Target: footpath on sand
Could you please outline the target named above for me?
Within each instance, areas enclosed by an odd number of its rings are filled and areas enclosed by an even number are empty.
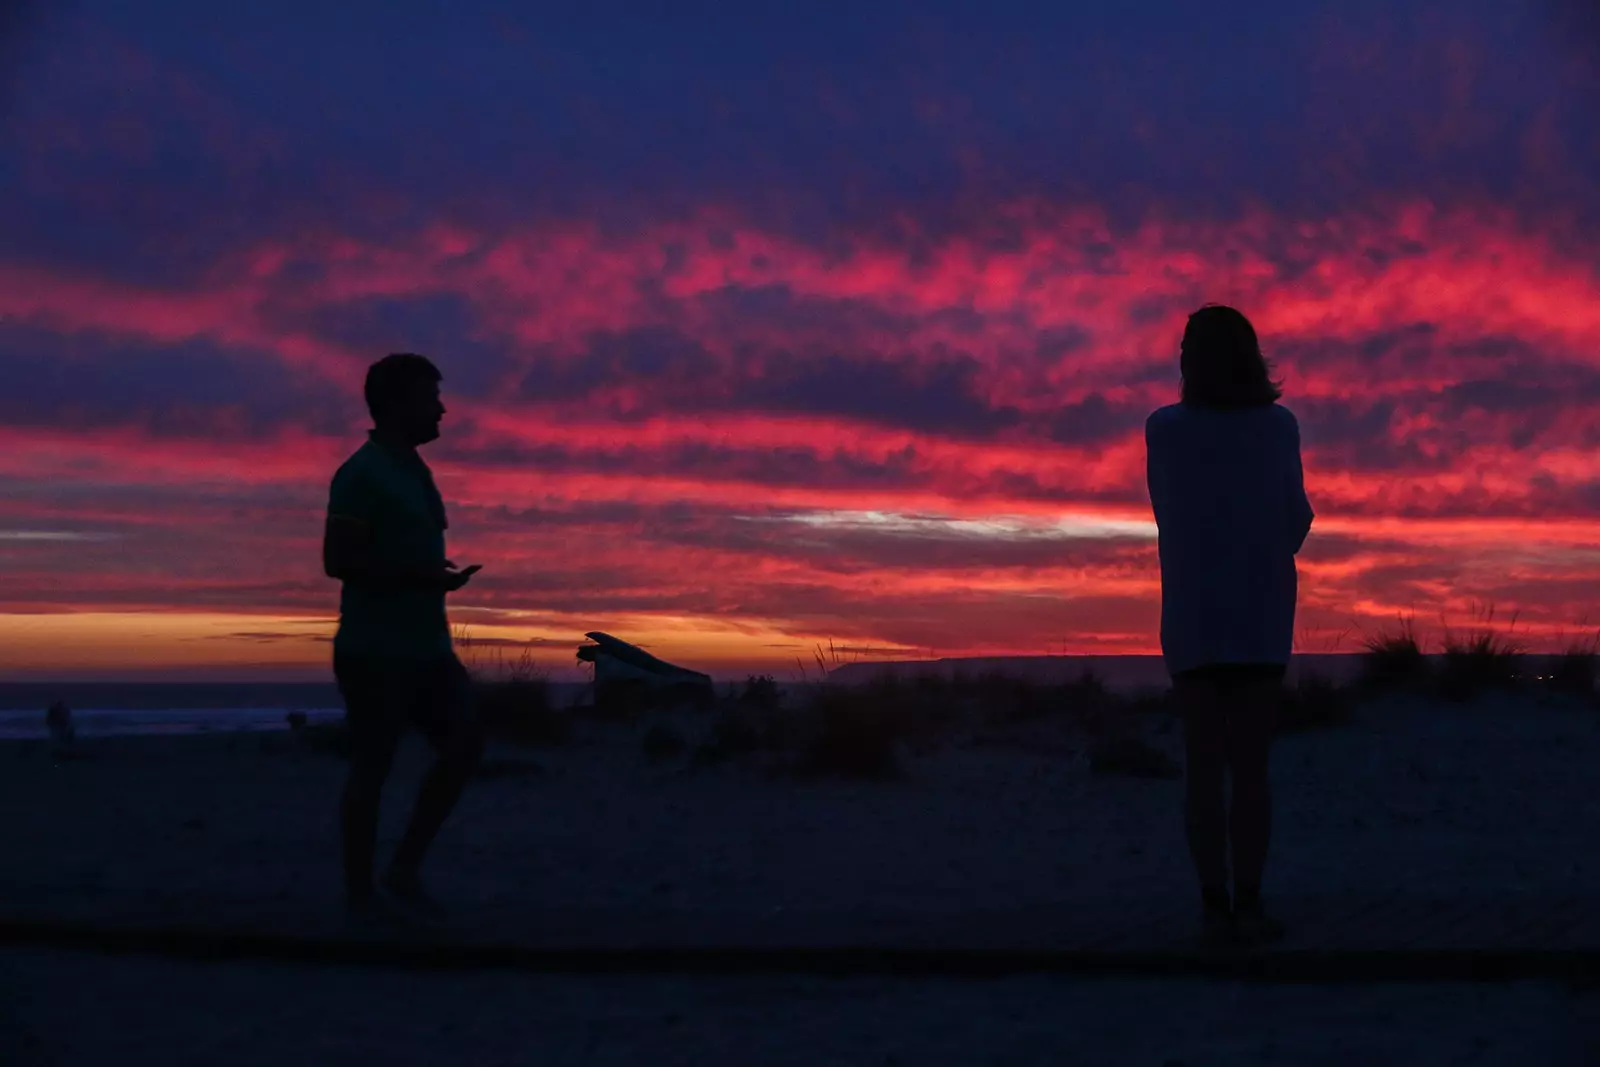
[[[354,928],[338,913],[308,901],[139,897],[119,899],[58,893],[33,897],[39,904],[0,911],[0,939],[7,943],[204,958],[253,958],[427,969],[502,967],[545,972],[685,973],[1008,974],[1203,975],[1285,981],[1474,980],[1546,979],[1586,982],[1600,975],[1600,906],[1588,899],[1373,897],[1290,898],[1278,903],[1291,933],[1277,945],[1248,950],[1207,948],[1199,939],[1194,908],[1150,900],[948,915],[791,911],[610,913],[504,907],[469,910],[437,923],[376,930]]]

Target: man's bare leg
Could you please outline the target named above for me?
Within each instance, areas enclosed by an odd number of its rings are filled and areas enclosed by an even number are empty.
[[[481,730],[473,720],[465,719],[458,723],[422,782],[406,831],[384,878],[384,886],[394,895],[433,911],[438,910],[422,888],[419,871],[429,848],[456,805],[464,788],[480,762],[483,744]]]
[[[375,895],[373,871],[382,782],[376,780],[356,766],[352,766],[344,787],[341,806],[344,872],[346,895],[353,904],[361,904],[371,900]]]
[[[354,910],[370,910],[378,905],[373,873],[381,796],[399,740],[401,708],[394,707],[383,670],[363,661],[344,658],[336,660],[336,672],[347,706],[346,722],[350,745],[346,778],[341,798],[340,815],[343,870],[347,901]]]

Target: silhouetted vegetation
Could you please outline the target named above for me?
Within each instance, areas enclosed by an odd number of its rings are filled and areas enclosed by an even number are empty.
[[[1114,692],[1090,670],[1067,682],[1037,682],[993,671],[975,675],[897,675],[892,668],[866,682],[844,685],[803,670],[800,683],[783,688],[769,674],[726,685],[707,715],[677,715],[704,706],[674,692],[642,687],[624,714],[617,706],[557,708],[543,670],[525,653],[511,664],[497,653],[498,677],[473,670],[479,716],[490,740],[533,746],[559,746],[585,730],[598,729],[597,738],[626,736],[652,764],[680,761],[701,769],[747,763],[769,773],[884,781],[907,773],[907,758],[924,757],[946,747],[1007,747],[1071,758],[1082,752],[1094,773],[1161,779],[1181,775],[1181,763],[1155,735],[1171,732],[1178,712],[1170,688],[1131,694]],[[1411,616],[1362,640],[1360,675],[1352,686],[1311,674],[1284,688],[1277,731],[1285,735],[1343,727],[1364,695],[1399,692],[1464,702],[1486,693],[1516,689],[1594,699],[1600,653],[1600,631],[1572,643],[1560,654],[1529,657],[1515,636],[1516,618],[1498,628],[1491,608],[1474,612],[1473,625],[1459,631],[1444,627],[1439,656],[1427,656]],[[293,733],[303,748],[346,756],[350,744],[344,723],[311,725],[295,714]],[[840,664],[841,652],[834,646],[815,653],[818,667]],[[617,735],[614,726],[639,721],[637,713],[651,714],[638,730]],[[527,774],[520,764],[506,773]]]
[[[1308,676],[1300,679],[1296,684],[1285,687],[1279,713],[1278,730],[1280,734],[1300,733],[1337,727],[1348,721],[1352,710],[1352,701],[1350,691],[1323,677]]]
[[[773,693],[762,679],[748,679],[743,688],[731,688],[692,757],[693,766],[712,767],[752,758],[769,769],[816,777],[887,779],[905,773],[905,757],[927,755],[948,745],[1003,744],[1042,750],[1081,750],[1087,742],[1096,771],[1162,777],[1176,773],[1176,762],[1142,737],[1139,713],[1171,710],[1163,697],[1126,698],[1112,693],[1090,672],[1068,683],[1042,684],[996,674],[949,678],[926,675],[901,679],[891,671],[861,684],[840,685],[822,681],[799,686],[774,706]]]
[[[1430,680],[1431,668],[1416,633],[1414,617],[1406,616],[1399,619],[1395,628],[1363,636],[1361,682],[1369,690],[1419,689]]]
[[[796,769],[808,775],[870,779],[892,778],[901,774],[900,749],[908,731],[927,728],[908,717],[911,707],[900,698],[905,688],[893,683],[864,686],[860,688],[825,687],[809,709],[809,734]]]
[[[524,649],[519,659],[509,664],[499,657],[496,662],[499,669],[492,674],[481,668],[474,671],[474,687],[477,712],[486,734],[492,738],[517,744],[536,745],[556,745],[565,742],[571,735],[571,718],[554,707],[546,671],[532,660],[531,651]]]
[[[696,766],[718,766],[756,753],[768,751],[775,747],[779,709],[748,706],[735,700],[721,706],[713,716],[706,739],[694,750],[692,761]]]
[[[570,739],[573,725],[570,711],[554,708],[548,683],[541,678],[480,682],[475,685],[478,716],[487,737],[515,744],[538,746],[560,745]]]
[[[1597,662],[1600,658],[1600,631],[1585,639],[1575,641],[1551,660],[1544,680],[1551,689],[1562,694],[1587,699],[1595,697],[1596,672]]]
[[[1522,678],[1522,646],[1512,635],[1517,620],[1514,615],[1506,632],[1502,633],[1494,627],[1494,607],[1474,610],[1474,624],[1468,631],[1459,633],[1444,626],[1443,659],[1438,680],[1439,693],[1447,699],[1460,702],[1471,700],[1486,692],[1512,690]]]
[[[462,628],[457,631],[455,641],[472,681],[476,713],[488,738],[520,745],[549,746],[562,744],[570,738],[572,731],[571,715],[555,707],[546,667],[534,660],[532,648],[519,647],[516,658],[508,659],[504,645],[477,642]]]
[[[743,707],[770,711],[777,709],[781,701],[781,694],[779,688],[771,675],[750,675],[746,680],[734,699]]]
[[[1113,696],[1098,675],[1087,669],[1077,679],[1063,683],[1039,683],[998,675],[985,676],[971,681],[956,680],[952,688],[961,696],[980,702],[987,720],[996,724],[1017,724],[1069,719],[1082,723],[1093,721],[1108,712],[1125,710],[1126,699]]]

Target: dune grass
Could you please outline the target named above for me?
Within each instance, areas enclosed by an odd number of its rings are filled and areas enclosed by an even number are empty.
[[[1362,636],[1362,659],[1360,680],[1363,687],[1375,691],[1419,688],[1430,680],[1431,668],[1417,634],[1414,616],[1399,616],[1395,627]]]
[[[1523,655],[1526,647],[1515,635],[1517,617],[1514,613],[1504,632],[1495,626],[1495,610],[1493,606],[1481,607],[1474,605],[1472,624],[1465,631],[1456,631],[1443,619],[1443,657],[1438,679],[1438,692],[1447,699],[1459,702],[1469,701],[1489,692],[1511,690],[1523,679]]]
[[[712,719],[708,736],[691,754],[691,764],[710,768],[752,758],[767,767],[807,777],[889,781],[905,774],[907,757],[925,756],[955,745],[1003,744],[1026,747],[1043,739],[1076,737],[1097,772],[1168,778],[1178,772],[1173,759],[1143,737],[1140,713],[1170,710],[1167,701],[1124,697],[1111,693],[1100,679],[1089,672],[1065,683],[1038,683],[993,673],[968,676],[903,678],[891,673],[849,686],[814,678],[790,691],[788,700],[778,700],[768,678],[754,677],[728,691]]]
[[[890,780],[903,775],[902,750],[911,733],[921,725],[914,721],[915,704],[904,696],[906,688],[897,684],[869,685],[860,689],[828,686],[812,700],[807,731],[794,769],[805,776]]]
[[[1551,689],[1558,693],[1587,700],[1594,698],[1596,691],[1597,665],[1600,661],[1600,630],[1587,636],[1573,641],[1551,660],[1544,680]]]
[[[486,735],[493,739],[519,745],[552,746],[563,744],[572,737],[572,716],[555,707],[547,669],[534,660],[531,649],[523,648],[515,660],[506,659],[502,646],[494,646],[488,656],[480,655],[478,646],[463,641],[470,654],[464,659],[472,678],[477,715]]]
[[[1307,676],[1299,679],[1295,685],[1285,687],[1278,720],[1279,734],[1294,734],[1335,728],[1344,725],[1351,717],[1354,700],[1348,687],[1340,686],[1325,678],[1317,676]]]
[[[799,662],[799,681],[786,690],[770,675],[755,675],[724,687],[703,719],[662,719],[649,713],[675,706],[668,695],[640,693],[639,714],[616,719],[615,709],[556,709],[546,674],[527,649],[510,661],[498,645],[472,658],[472,670],[481,718],[491,739],[532,746],[560,745],[570,740],[586,718],[635,725],[638,750],[651,763],[710,767],[748,760],[808,777],[889,780],[905,774],[907,756],[926,755],[950,744],[1027,746],[1039,739],[1051,750],[1084,752],[1097,772],[1168,778],[1179,771],[1167,753],[1148,739],[1139,721],[1176,714],[1171,692],[1126,695],[1112,692],[1091,670],[1066,682],[1040,683],[993,672],[974,675],[900,677],[891,672],[861,684],[832,684],[832,670],[852,660],[836,642],[814,648],[811,667]],[[1278,723],[1282,734],[1334,729],[1347,723],[1361,695],[1395,691],[1465,702],[1485,693],[1536,683],[1557,692],[1593,698],[1600,657],[1600,630],[1572,643],[1538,672],[1530,671],[1515,617],[1498,626],[1493,605],[1473,609],[1471,624],[1458,630],[1444,623],[1439,657],[1427,655],[1413,615],[1399,616],[1393,625],[1361,637],[1359,680],[1347,687],[1310,675],[1285,688]],[[343,740],[332,731],[307,740],[316,748],[341,749]]]

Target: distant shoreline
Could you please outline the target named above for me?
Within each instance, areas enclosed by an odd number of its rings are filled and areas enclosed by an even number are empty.
[[[1038,655],[1034,656],[958,657],[928,660],[873,661],[843,664],[828,673],[829,680],[841,684],[860,684],[883,677],[906,679],[924,677],[976,679],[988,675],[1043,684],[1057,684],[1074,681],[1090,672],[1113,691],[1129,693],[1167,688],[1171,682],[1161,655]],[[1363,652],[1341,653],[1300,653],[1291,658],[1287,677],[1290,684],[1309,676],[1343,686],[1356,680],[1362,668]],[[1525,653],[1522,658],[1533,662],[1555,657],[1554,653]],[[1428,653],[1423,658],[1436,665],[1445,660],[1441,653]]]
[[[1128,693],[1167,688],[1171,682],[1162,656],[1156,655],[1037,655],[1031,656],[957,657],[929,660],[880,661],[843,664],[829,672],[829,680],[842,684],[859,684],[883,677],[907,679],[924,677],[977,679],[987,675],[1043,684],[1058,684],[1075,681],[1089,672],[1110,689]],[[1290,664],[1290,679],[1315,675],[1340,684],[1352,680],[1360,670],[1361,657],[1358,653],[1296,655]]]
[[[185,682],[29,682],[0,682],[0,710],[13,711],[42,708],[59,699],[73,708],[127,711],[176,710],[215,708],[239,709],[250,708],[314,709],[339,706],[341,702],[337,687],[330,682],[243,683]]]
[[[125,711],[220,709],[323,709],[343,706],[338,690],[333,681],[155,682],[146,680],[116,681],[27,681],[0,681],[0,711],[41,710],[58,699],[74,708]],[[1074,681],[1089,671],[1114,690],[1133,691],[1165,688],[1170,682],[1160,655],[1028,655],[861,661],[838,664],[825,675],[832,683],[852,685],[883,677],[978,677],[992,674],[1046,685]],[[1298,653],[1290,663],[1289,680],[1312,676],[1342,685],[1355,679],[1360,671],[1362,653]],[[822,679],[821,671],[771,671],[780,689],[791,689]],[[551,680],[559,702],[568,703],[589,687],[588,681]],[[753,671],[711,674],[718,689],[742,684]],[[1437,663],[1443,657],[1435,652],[1424,657]],[[1530,660],[1550,654],[1528,653]]]

